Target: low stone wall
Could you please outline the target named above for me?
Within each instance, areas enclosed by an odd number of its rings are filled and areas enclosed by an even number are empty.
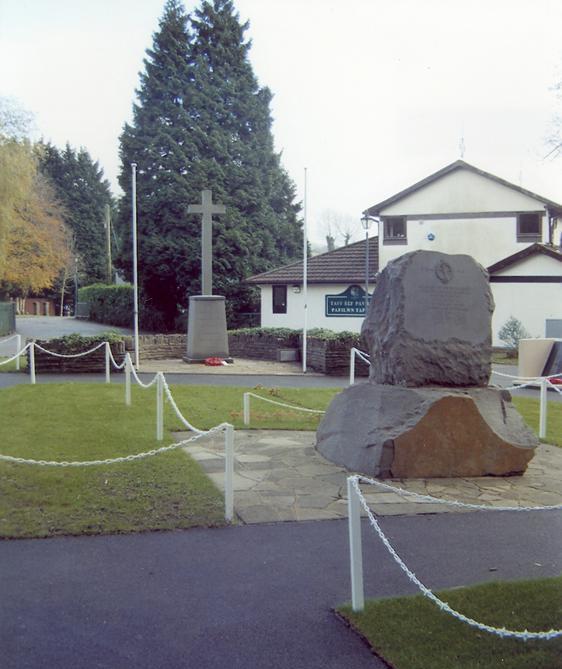
[[[260,335],[256,334],[234,333],[228,333],[230,356],[235,357],[276,361],[278,358],[278,349],[298,349],[300,358],[300,345],[297,334],[289,338],[275,336],[267,334]]]
[[[319,339],[312,337],[307,340],[307,366],[315,371],[328,375],[339,376],[345,376],[349,375],[349,367],[351,346],[348,342],[326,339]],[[361,376],[366,377],[369,373],[369,367],[362,361],[356,357],[355,366],[355,376]]]
[[[35,347],[35,369],[37,374],[78,373],[93,373],[105,372],[105,346],[89,354],[74,358],[60,358],[46,353]],[[69,351],[66,346],[47,341],[37,340],[37,344],[49,351],[62,354],[79,353],[75,350]],[[125,349],[123,342],[111,343],[111,351],[118,364],[124,359]],[[121,372],[111,365],[111,373]],[[27,355],[29,365],[29,349]]]
[[[154,335],[139,335],[140,361],[146,360],[181,359],[186,355],[187,341],[187,335],[179,334],[158,334]],[[125,350],[130,352],[134,360],[133,352],[134,350],[134,337],[124,336]]]

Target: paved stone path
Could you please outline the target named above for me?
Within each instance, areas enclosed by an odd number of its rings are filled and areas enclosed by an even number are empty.
[[[244,524],[296,520],[317,520],[343,518],[347,516],[346,482],[347,472],[324,459],[315,449],[315,432],[307,432],[259,430],[238,430],[235,434],[234,504],[237,515]],[[492,506],[542,506],[562,503],[562,449],[541,443],[524,476],[447,479],[419,479],[385,482],[407,490],[442,498]],[[454,507],[438,504],[414,502],[405,496],[370,486],[363,486],[365,497],[378,515],[411,515],[432,513],[463,512]],[[203,468],[220,489],[224,491],[224,441],[221,435],[212,435],[196,442],[185,449]],[[185,438],[192,433],[175,433],[176,438]]]

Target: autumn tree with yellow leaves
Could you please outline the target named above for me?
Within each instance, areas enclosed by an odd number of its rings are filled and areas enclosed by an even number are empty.
[[[19,118],[12,108],[4,99],[0,105],[0,294],[16,297],[38,292],[52,287],[55,281],[69,264],[71,255],[71,239],[64,222],[62,209],[56,200],[51,186],[38,169],[37,148],[24,135]]]

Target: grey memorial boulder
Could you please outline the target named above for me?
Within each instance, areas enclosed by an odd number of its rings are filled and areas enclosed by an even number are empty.
[[[435,252],[417,251],[402,256],[388,265],[378,279],[375,294],[362,328],[362,334],[371,355],[370,378],[377,383],[417,387],[427,385],[456,386],[487,386],[491,371],[491,319],[494,305],[486,271],[468,255],[449,255]]]
[[[510,393],[488,386],[491,369],[491,321],[493,302],[485,270],[469,256],[416,251],[389,263],[379,276],[362,332],[368,345],[371,362],[370,381],[347,388],[334,399],[318,428],[317,449],[328,459],[353,471],[371,476],[401,478],[424,477],[452,477],[514,474],[524,472],[539,441],[512,406]]]

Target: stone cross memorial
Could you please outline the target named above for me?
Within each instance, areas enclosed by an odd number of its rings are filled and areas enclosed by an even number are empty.
[[[317,449],[328,459],[354,471],[385,478],[467,477],[489,475],[510,475],[524,472],[539,441],[512,406],[510,392],[488,385],[491,371],[491,321],[494,305],[486,271],[469,256],[416,250],[388,263],[380,274],[362,329],[362,335],[370,354],[371,365],[369,382],[352,385],[334,399],[317,431]]]
[[[225,214],[226,210],[225,206],[212,203],[212,190],[203,190],[201,194],[202,196],[202,204],[192,204],[188,205],[188,213],[193,214],[202,214],[201,255],[201,277],[202,295],[212,295],[212,218],[213,214]]]
[[[187,344],[187,354],[184,360],[190,363],[200,363],[211,357],[221,358],[230,362],[226,324],[225,297],[213,295],[212,278],[212,214],[223,214],[227,212],[224,205],[212,203],[212,190],[202,190],[201,195],[201,204],[188,204],[188,214],[202,214],[201,255],[201,282],[202,296],[190,296],[189,301]]]

